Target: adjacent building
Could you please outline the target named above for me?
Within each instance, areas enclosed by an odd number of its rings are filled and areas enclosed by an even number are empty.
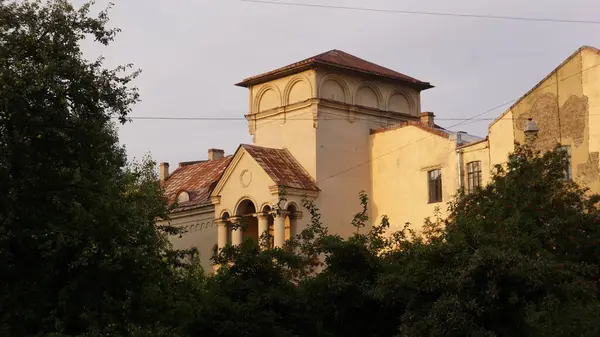
[[[171,173],[168,164],[161,164],[160,171],[167,195],[171,201],[179,200],[170,223],[186,228],[187,233],[171,240],[176,248],[197,248],[206,268],[210,270],[210,258],[215,250],[229,243],[238,244],[247,237],[256,240],[267,230],[274,236],[269,245],[279,246],[304,227],[310,219],[302,207],[303,198],[313,200],[330,232],[348,237],[354,230],[350,223],[353,216],[360,209],[358,193],[365,190],[370,197],[369,209],[372,222],[387,214],[395,230],[409,222],[416,230],[437,206],[444,212],[446,204],[460,188],[470,191],[488,182],[494,165],[504,163],[517,142],[524,142],[524,128],[530,117],[540,130],[535,145],[542,149],[551,149],[557,142],[569,149],[571,156],[570,177],[599,192],[600,125],[596,119],[600,118],[600,51],[591,47],[582,47],[515,103],[489,126],[488,136],[483,138],[439,127],[432,112],[421,112],[421,92],[433,88],[431,84],[372,63],[338,50],[333,50],[245,80],[237,85],[249,90],[249,105],[246,117],[253,144],[242,144],[232,155],[226,156],[219,150],[209,150],[208,160],[181,164]],[[230,223],[244,223],[243,229],[231,230]]]

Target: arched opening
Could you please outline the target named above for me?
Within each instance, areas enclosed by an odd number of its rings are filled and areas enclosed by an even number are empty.
[[[273,249],[274,245],[274,218],[272,208],[269,206],[264,206],[262,212],[267,218],[267,225],[269,238],[268,239],[268,247]]]
[[[244,199],[238,206],[236,213],[236,215],[239,219],[242,232],[242,240],[251,239],[258,243],[259,236],[258,229],[258,220],[255,216],[256,211],[256,207],[252,201],[248,199]]]
[[[226,227],[226,244],[232,245],[232,224],[230,220],[230,215],[228,212],[224,212],[221,218],[223,220]]]
[[[294,204],[289,204],[286,210],[285,227],[285,239],[286,241],[293,237],[297,234],[297,223],[298,213],[297,206]]]

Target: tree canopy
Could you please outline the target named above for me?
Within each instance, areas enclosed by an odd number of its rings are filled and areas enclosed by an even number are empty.
[[[91,16],[91,3],[75,9],[67,0],[41,1],[0,1],[0,224],[0,334],[10,336],[485,336],[599,336],[600,216],[597,206],[599,198],[564,177],[566,157],[559,149],[542,154],[519,145],[505,166],[497,167],[490,184],[470,194],[459,194],[449,205],[449,217],[428,219],[419,233],[391,224],[386,217],[370,228],[367,194],[358,195],[363,209],[348,226],[356,226],[356,233],[346,239],[330,233],[311,200],[303,202],[312,221],[283,248],[262,249],[252,241],[222,249],[212,258],[220,267],[216,274],[207,276],[194,256],[189,263],[181,259],[186,252],[171,250],[166,234],[176,234],[177,228],[156,225],[156,219],[168,219],[168,208],[151,159],[129,163],[116,135],[114,121],[126,122],[132,107],[140,99],[132,82],[140,72],[129,66],[106,70],[101,60],[87,61],[79,46],[84,36],[103,44],[110,44],[119,29],[108,27],[108,11]]]

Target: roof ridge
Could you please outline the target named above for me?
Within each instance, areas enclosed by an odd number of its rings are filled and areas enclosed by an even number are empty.
[[[290,75],[313,68],[318,65],[327,66],[379,77],[402,82],[417,86],[422,90],[434,87],[430,83],[421,81],[413,77],[409,76],[387,67],[383,66],[377,64],[339,49],[334,49],[324,52],[267,72],[244,79],[242,82],[235,84],[238,86],[248,87],[252,85],[259,84],[277,78]]]

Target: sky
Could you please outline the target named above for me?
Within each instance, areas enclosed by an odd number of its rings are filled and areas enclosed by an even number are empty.
[[[83,44],[84,53],[91,59],[99,55],[106,56],[108,68],[131,62],[143,71],[134,84],[139,88],[142,101],[134,107],[131,116],[156,117],[243,117],[248,111],[248,89],[233,86],[243,79],[333,49],[340,49],[367,60],[433,84],[435,88],[424,91],[421,96],[422,110],[435,112],[439,126],[448,127],[459,122],[451,118],[469,118],[520,97],[582,45],[600,47],[600,24],[559,23],[481,19],[303,7],[254,3],[237,0],[112,0],[114,7],[109,11],[110,25],[122,28],[114,43],[107,47],[87,42]],[[119,127],[120,140],[125,146],[131,160],[149,154],[158,162],[168,162],[175,168],[178,162],[206,159],[208,148],[223,148],[227,154],[233,153],[239,144],[252,142],[246,121],[135,120]],[[596,0],[426,0],[285,0],[289,2],[338,6],[429,12],[581,20],[600,20],[600,2]],[[485,137],[490,120],[477,120],[464,123],[451,129]],[[508,105],[478,117],[491,118],[499,116]],[[97,0],[95,8],[101,10],[109,1]],[[84,0],[72,0],[77,6]]]

